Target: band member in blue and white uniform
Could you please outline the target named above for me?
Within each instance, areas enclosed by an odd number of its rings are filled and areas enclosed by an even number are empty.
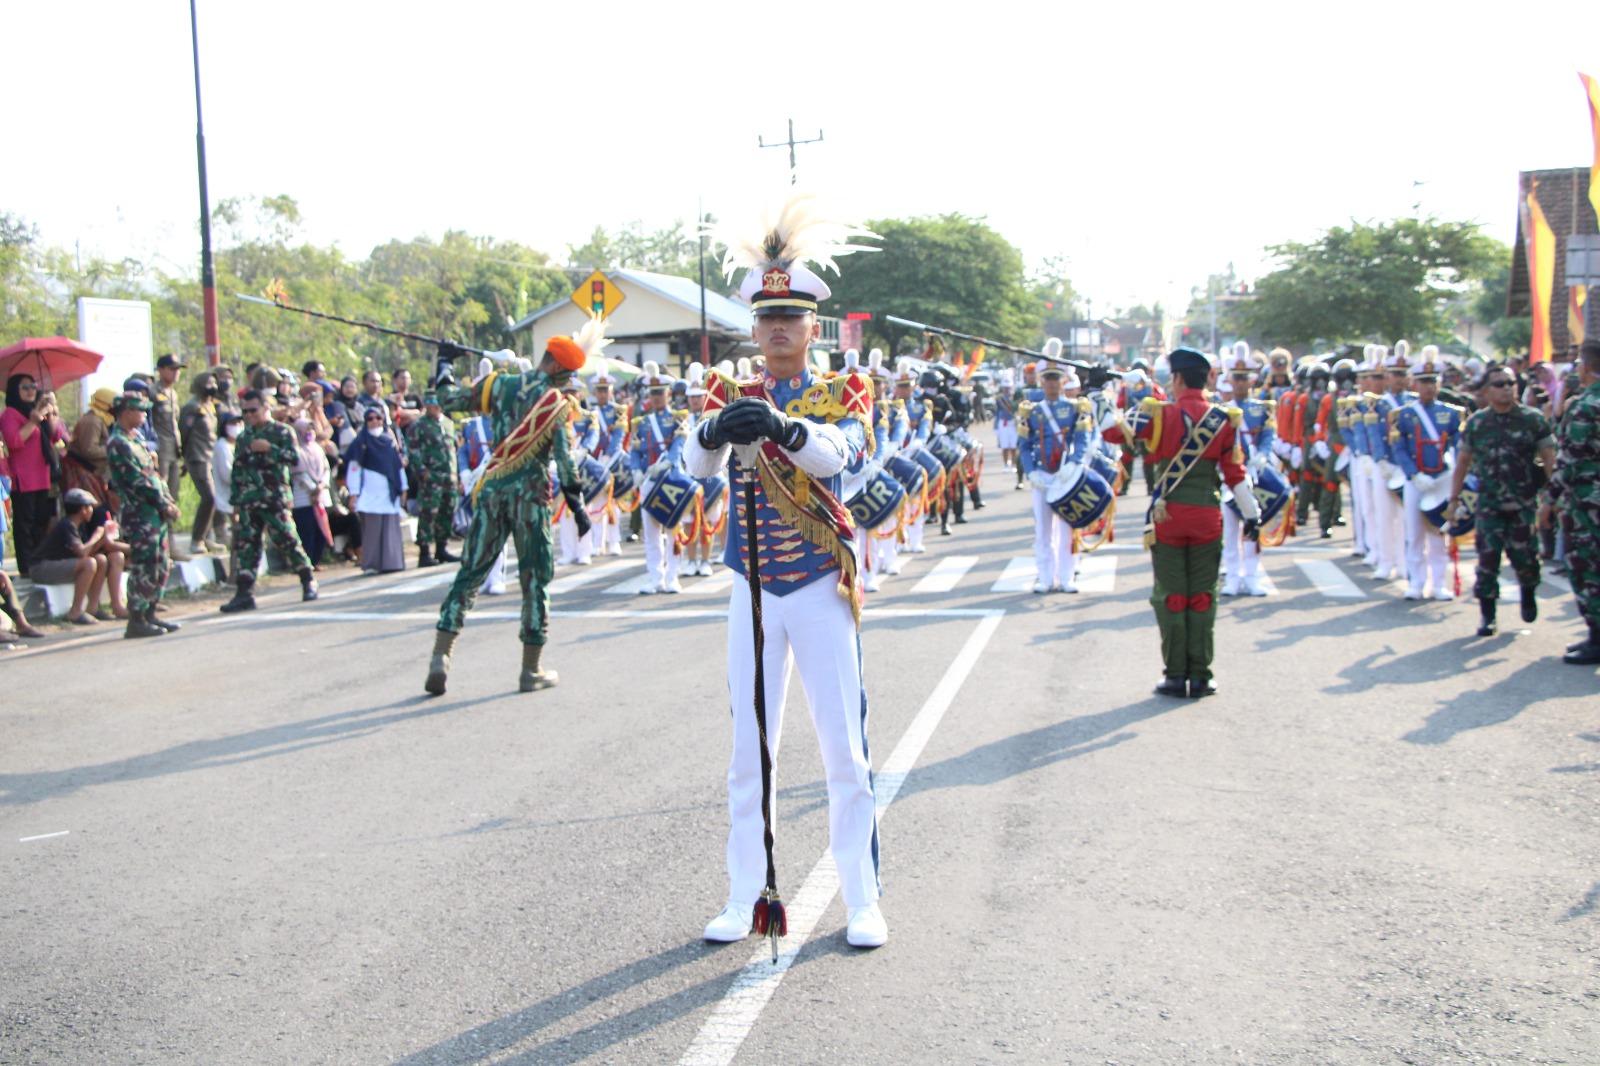
[[[1253,395],[1251,389],[1258,368],[1247,342],[1239,341],[1223,357],[1223,368],[1231,389],[1231,403],[1240,413],[1236,436],[1242,452],[1247,478],[1253,485],[1262,468],[1274,461],[1275,429],[1273,419],[1273,402]],[[1267,591],[1260,572],[1260,547],[1257,541],[1246,542],[1242,534],[1243,522],[1234,509],[1225,505],[1222,509],[1223,529],[1223,565],[1226,575],[1221,588],[1222,595],[1235,596],[1242,591],[1251,596],[1266,596]]]
[[[1099,438],[1093,429],[1091,401],[1077,397],[1082,386],[1074,370],[1047,363],[1036,372],[1042,389],[1042,400],[1027,407],[1020,431],[1020,460],[1032,492],[1034,520],[1035,593],[1058,591],[1076,593],[1077,554],[1073,529],[1046,502],[1055,476],[1065,466],[1090,461],[1089,450]]]
[[[583,383],[575,375],[561,387],[570,407],[571,449],[572,461],[576,466],[591,457],[600,439],[598,420],[590,409],[583,406]],[[575,520],[569,507],[563,507],[561,516],[557,523],[559,549],[558,564],[589,566],[592,560],[593,546],[592,530],[580,537],[577,532]]]
[[[654,362],[646,362],[640,384],[647,396],[645,408],[633,426],[633,438],[629,461],[643,501],[656,480],[668,470],[682,465],[685,436],[680,432],[683,419],[668,408],[669,381]],[[664,526],[641,507],[646,566],[646,580],[639,594],[648,595],[658,592],[676,594],[682,591],[679,579],[680,558],[673,529]]]
[[[863,685],[858,625],[861,591],[848,514],[839,498],[843,472],[863,459],[871,409],[871,387],[863,374],[843,374],[824,382],[808,366],[807,346],[821,336],[815,309],[830,289],[803,261],[808,255],[828,264],[841,251],[830,235],[860,231],[819,222],[804,194],[794,194],[771,232],[728,239],[727,268],[748,267],[739,292],[755,311],[753,337],[766,360],[759,375],[736,383],[713,377],[704,420],[684,449],[690,475],[699,478],[728,470],[733,501],[726,564],[747,576],[746,491],[755,492],[760,612],[754,613],[748,581],[735,581],[729,601],[728,669],[733,745],[729,771],[728,904],[704,929],[709,941],[737,941],[747,935],[766,882],[760,753],[754,698],[754,627],[758,618],[764,635],[764,690],[769,751],[778,751],[791,668],[799,669],[821,751],[828,789],[830,844],[847,913],[847,942],[858,947],[885,944],[889,932],[878,906],[878,830],[867,736],[867,699]]]
[[[625,473],[630,419],[626,406],[613,400],[615,378],[603,369],[589,381],[593,396],[591,408],[597,421],[598,437],[592,456],[613,473],[613,490],[620,495],[622,490],[615,477]],[[620,523],[614,507],[609,507],[595,515],[590,535],[592,540],[591,555],[621,555]]]
[[[1386,371],[1386,390],[1375,403],[1378,468],[1375,520],[1378,553],[1374,576],[1383,581],[1393,581],[1404,572],[1405,560],[1404,511],[1400,494],[1404,484],[1404,473],[1394,457],[1394,430],[1399,410],[1416,398],[1409,388],[1411,363],[1409,342],[1399,339],[1391,350],[1379,345]]]
[[[1407,599],[1419,600],[1430,594],[1435,600],[1454,600],[1454,593],[1445,580],[1448,551],[1444,531],[1425,520],[1423,512],[1428,504],[1447,501],[1454,470],[1454,456],[1466,411],[1438,400],[1439,378],[1444,366],[1436,345],[1426,345],[1411,375],[1417,387],[1415,396],[1398,409],[1392,434],[1391,458],[1406,476],[1403,501],[1405,514]]]
[[[1014,368],[1006,367],[999,370],[994,412],[994,423],[997,445],[1001,450],[1004,469],[1009,470],[1019,461],[1018,452],[1019,443],[1016,406],[1017,402]]]
[[[904,417],[905,430],[897,449],[903,454],[925,447],[932,435],[934,421],[930,405],[915,392],[917,375],[909,363],[899,361],[894,374],[894,398]],[[925,525],[931,517],[930,513],[911,514],[914,509],[908,505],[908,515],[905,525],[905,551],[910,554],[920,554],[926,551],[924,544]],[[932,487],[928,485],[926,492],[929,511],[938,506]]]

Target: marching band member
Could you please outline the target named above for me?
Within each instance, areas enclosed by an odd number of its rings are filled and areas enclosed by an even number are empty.
[[[1151,599],[1161,631],[1164,678],[1155,691],[1160,695],[1198,698],[1215,694],[1211,667],[1214,651],[1215,593],[1220,559],[1221,509],[1218,488],[1225,485],[1245,519],[1244,536],[1255,539],[1260,510],[1246,475],[1237,439],[1238,415],[1208,402],[1204,390],[1213,368],[1206,354],[1180,347],[1169,358],[1177,398],[1169,404],[1147,398],[1129,425],[1137,439],[1147,441],[1158,465],[1158,480],[1146,524],[1145,545],[1151,550],[1155,581]]]
[[[1224,355],[1223,366],[1231,386],[1232,405],[1227,413],[1239,412],[1237,435],[1248,482],[1253,485],[1262,468],[1272,461],[1275,439],[1274,402],[1251,394],[1251,385],[1256,369],[1248,344],[1241,339]],[[1243,521],[1234,508],[1223,506],[1222,511],[1223,568],[1226,575],[1221,588],[1221,595],[1234,596],[1243,591],[1254,598],[1268,595],[1260,573],[1261,548],[1258,541],[1246,544],[1243,535]]]
[[[711,576],[715,573],[714,562],[713,530],[717,527],[726,511],[727,499],[727,486],[719,478],[697,479],[701,490],[699,521],[687,550],[689,558],[685,573],[691,576]],[[688,366],[686,399],[690,416],[683,425],[686,440],[704,417],[704,410],[708,396],[705,367],[697,362]],[[725,542],[726,534],[725,527],[722,537]]]
[[[905,436],[898,446],[903,452],[924,446],[931,437],[934,423],[930,406],[919,396],[912,394],[916,376],[909,363],[897,363],[894,380],[894,393],[897,406],[904,412],[906,427]],[[906,551],[911,554],[925,553],[924,539],[925,525],[932,520],[931,510],[940,504],[935,498],[934,487],[930,484],[927,488],[929,512],[906,524]]]
[[[1089,462],[1089,450],[1099,438],[1094,434],[1090,400],[1079,397],[1081,386],[1075,370],[1048,363],[1037,371],[1043,398],[1030,406],[1020,433],[1020,459],[1032,491],[1036,577],[1033,591],[1037,594],[1055,591],[1078,592],[1075,579],[1078,560],[1073,528],[1047,504],[1047,496],[1057,473],[1064,467]]]
[[[839,499],[841,474],[863,460],[872,385],[853,372],[822,383],[807,363],[807,346],[820,335],[816,306],[831,293],[805,260],[828,264],[843,250],[834,237],[859,231],[818,220],[808,196],[795,193],[767,234],[730,241],[725,267],[747,266],[739,293],[755,310],[753,336],[766,360],[760,375],[736,383],[714,378],[705,418],[685,448],[690,475],[704,478],[728,469],[733,499],[727,565],[742,575],[759,578],[760,594],[753,600],[748,581],[735,581],[729,601],[728,665],[734,743],[729,770],[728,904],[704,929],[708,941],[738,941],[767,920],[773,880],[768,875],[772,790],[764,780],[762,753],[778,751],[791,665],[799,669],[821,751],[828,788],[830,844],[847,913],[847,942],[858,947],[879,947],[889,934],[878,904],[878,826],[866,732],[867,714],[858,629],[861,596],[848,516]],[[760,633],[764,699],[756,699],[755,651]],[[755,525],[753,553],[746,518]]]
[[[542,650],[548,635],[549,596],[545,588],[555,572],[550,540],[550,461],[554,459],[562,497],[577,517],[580,536],[589,532],[579,484],[571,459],[567,407],[558,387],[605,347],[604,320],[594,316],[574,337],[551,337],[536,371],[494,371],[467,387],[457,387],[448,358],[442,361],[434,377],[442,408],[447,411],[475,410],[491,416],[496,446],[474,487],[474,512],[463,550],[463,560],[441,607],[425,690],[432,695],[444,694],[453,649],[476,594],[510,537],[515,540],[522,599],[520,634],[523,650],[519,689],[525,693],[555,685],[557,673],[541,669]]]
[[[570,429],[572,436],[572,461],[576,467],[591,456],[600,439],[598,420],[593,413],[582,406],[583,383],[575,376],[562,385],[561,390],[569,406]],[[571,507],[564,507],[557,525],[560,553],[557,565],[576,565],[587,566],[591,564],[593,547],[592,528],[582,537],[578,537],[576,521]]]
[[[1396,413],[1391,434],[1391,457],[1406,477],[1403,500],[1405,520],[1407,599],[1420,601],[1430,589],[1434,600],[1454,600],[1453,590],[1446,585],[1447,547],[1443,528],[1437,528],[1424,518],[1424,496],[1438,496],[1447,490],[1453,475],[1454,453],[1466,412],[1437,400],[1442,365],[1437,346],[1426,345],[1412,374],[1418,390]]]
[[[590,380],[593,399],[592,410],[597,423],[598,438],[591,456],[612,472],[614,488],[617,484],[616,476],[625,466],[630,421],[626,406],[613,400],[614,378],[603,369]],[[591,532],[591,554],[618,556],[621,552],[620,522],[614,506],[609,506],[600,513]]]
[[[644,499],[655,481],[670,468],[681,466],[685,437],[680,431],[683,421],[668,408],[669,381],[655,362],[646,362],[640,384],[647,392],[646,407],[634,426],[630,465],[640,483],[640,500]],[[682,591],[679,576],[680,559],[673,530],[661,524],[640,506],[646,561],[646,584],[638,591],[643,596],[659,592],[675,594]]]
[[[1015,370],[1006,366],[999,371],[994,414],[994,427],[998,446],[1001,450],[1004,469],[1009,470],[1019,461],[1018,450],[1018,431],[1016,417]]]
[[[1376,514],[1379,548],[1375,576],[1384,581],[1394,581],[1402,571],[1405,559],[1404,516],[1400,493],[1404,475],[1394,458],[1392,432],[1397,411],[1416,397],[1408,389],[1411,365],[1409,343],[1399,339],[1391,350],[1380,346],[1386,371],[1386,391],[1380,395],[1375,405],[1379,435],[1379,473]]]

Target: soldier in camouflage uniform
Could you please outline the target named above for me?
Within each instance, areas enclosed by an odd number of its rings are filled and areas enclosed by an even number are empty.
[[[241,408],[246,425],[236,439],[230,492],[235,528],[233,552],[237,566],[237,594],[219,609],[227,614],[256,608],[253,589],[261,559],[263,535],[269,536],[278,553],[298,573],[302,587],[302,601],[316,600],[318,593],[311,566],[290,518],[292,504],[291,471],[299,459],[293,431],[286,425],[272,420],[262,393],[252,388],[241,396]]]
[[[448,541],[453,532],[453,518],[458,495],[455,476],[457,443],[454,423],[443,415],[437,391],[429,391],[424,398],[424,415],[409,429],[411,469],[419,485],[417,496],[419,506],[416,542],[419,547],[418,567],[461,561],[459,557],[448,552]]]
[[[519,690],[527,693],[557,684],[557,672],[541,670],[542,649],[548,639],[549,597],[545,588],[554,576],[551,515],[551,462],[580,537],[588,535],[590,524],[572,459],[568,407],[560,387],[604,346],[602,320],[594,318],[577,335],[552,337],[535,371],[492,371],[465,387],[455,384],[449,349],[442,349],[434,386],[444,411],[488,414],[495,447],[473,489],[473,518],[464,544],[463,561],[441,607],[425,691],[433,695],[444,694],[453,648],[479,588],[497,563],[508,536],[515,540],[522,599],[520,634],[523,650]]]
[[[1588,628],[1588,638],[1569,647],[1563,661],[1577,665],[1600,664],[1600,341],[1588,340],[1581,346],[1579,364],[1582,391],[1567,407],[1561,419],[1559,456],[1551,488],[1552,496],[1572,523],[1566,549],[1570,578],[1578,608]]]
[[[1473,515],[1477,555],[1475,589],[1482,617],[1478,635],[1491,636],[1497,632],[1496,611],[1502,553],[1509,559],[1521,587],[1521,617],[1528,623],[1537,618],[1536,590],[1540,580],[1540,561],[1533,534],[1541,477],[1536,460],[1549,472],[1555,465],[1555,440],[1550,422],[1536,409],[1515,402],[1515,377],[1502,367],[1491,367],[1484,379],[1490,405],[1470,416],[1462,430],[1447,516],[1455,514],[1466,475],[1475,468],[1480,489]]]
[[[128,577],[129,618],[125,638],[157,637],[180,627],[175,623],[157,621],[154,616],[171,567],[166,545],[172,522],[180,512],[158,468],[157,461],[139,432],[152,405],[142,394],[122,395],[113,402],[112,409],[117,421],[109,436],[107,451],[111,487],[121,502],[119,521],[121,532],[131,549]]]

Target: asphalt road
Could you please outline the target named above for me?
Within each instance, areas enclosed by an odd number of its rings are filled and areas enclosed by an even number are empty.
[[[564,570],[547,662],[563,673],[558,689],[517,694],[516,598],[482,599],[460,643],[448,696],[430,701],[420,691],[446,568],[368,580],[332,573],[322,602],[302,608],[291,577],[254,614],[226,619],[200,604],[179,635],[131,643],[108,631],[0,656],[0,1063],[819,1063],[1600,1062],[1600,805],[1600,677],[1557,659],[1580,630],[1563,588],[1547,584],[1539,623],[1477,640],[1471,603],[1407,603],[1347,557],[1348,539],[1294,541],[1267,554],[1273,597],[1225,601],[1219,625],[1219,697],[1194,703],[1151,696],[1159,668],[1137,487],[1076,596],[1029,594],[1027,496],[991,461],[987,507],[872,596],[863,629],[874,757],[880,769],[888,946],[870,953],[847,948],[826,861],[826,807],[819,762],[797,684],[779,769],[779,881],[788,897],[816,903],[815,926],[773,967],[758,944],[707,946],[699,930],[723,901],[726,586],[642,599],[627,589],[642,567],[636,544],[619,567]]]

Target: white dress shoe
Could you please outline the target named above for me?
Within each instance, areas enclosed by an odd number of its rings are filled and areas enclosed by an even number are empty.
[[[1417,588],[1408,588],[1404,595],[1404,599],[1412,601],[1421,600],[1425,598],[1423,591]]]
[[[1074,580],[1058,587],[1059,591],[1071,594],[1075,594],[1079,593],[1079,588]]]
[[[730,903],[706,925],[703,936],[706,941],[731,943],[743,940],[749,935],[752,927],[753,904]]]
[[[862,907],[849,909],[846,935],[847,943],[857,948],[876,948],[885,944],[888,937],[888,927],[877,904],[873,903]]]
[[[638,590],[638,595],[654,595],[659,590],[653,586],[645,586]]]
[[[1456,598],[1453,592],[1447,589],[1439,589],[1434,592],[1433,599],[1440,601],[1452,601]]]
[[[683,592],[682,587],[679,581],[675,580],[666,584],[661,590],[664,594],[679,594]]]
[[[1045,581],[1037,581],[1033,586],[1033,594],[1044,594],[1050,591],[1050,587]]]
[[[1269,594],[1267,589],[1257,580],[1246,581],[1244,588],[1248,596],[1257,597],[1264,597]]]
[[[1225,596],[1237,596],[1240,591],[1240,582],[1236,579],[1230,579],[1223,583],[1221,589],[1221,594]]]
[[[864,586],[865,591],[870,593],[878,591],[881,585],[881,575],[877,572],[873,572],[865,579]]]

